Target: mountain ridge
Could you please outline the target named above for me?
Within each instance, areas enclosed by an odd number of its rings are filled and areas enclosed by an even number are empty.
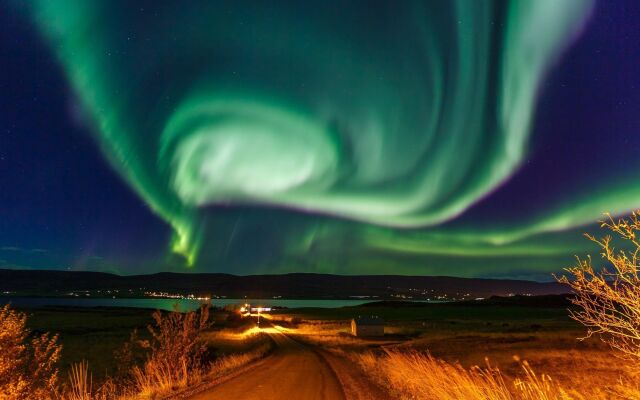
[[[274,297],[291,298],[342,298],[365,297],[385,299],[442,299],[454,299],[515,295],[543,295],[569,293],[568,288],[555,282],[480,278],[467,278],[443,276],[367,275],[340,275],[309,273],[270,274],[252,275],[236,275],[225,273],[188,273],[162,272],[146,275],[118,275],[110,273],[87,271],[27,270],[0,269],[0,292],[13,295],[64,295],[77,291],[101,293],[105,290],[116,290],[131,293],[135,296],[143,295],[147,292],[163,292],[227,297],[270,298]]]

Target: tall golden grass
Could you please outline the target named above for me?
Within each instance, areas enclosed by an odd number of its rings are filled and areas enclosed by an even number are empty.
[[[92,379],[86,362],[75,364],[71,367],[69,383],[66,389],[55,400],[138,400],[162,398],[176,390],[183,389],[206,379],[214,379],[229,373],[237,369],[262,358],[269,352],[272,347],[265,343],[252,350],[244,353],[228,355],[217,359],[206,368],[197,371],[193,371],[191,379],[186,382],[178,382],[173,379],[174,374],[167,365],[144,371],[140,369],[132,371],[133,379],[128,381],[118,381],[108,378],[96,389],[92,388]]]
[[[509,392],[500,376],[492,371],[483,371],[479,369],[466,370],[456,365],[452,365],[438,359],[412,351],[404,353],[396,351],[378,355],[372,352],[355,355],[356,360],[368,374],[398,397],[409,399],[440,399],[444,400],[473,399],[509,399]]]
[[[129,342],[124,344],[117,357],[122,370],[126,373],[117,380],[108,379],[96,389],[92,388],[91,376],[87,362],[82,362],[71,367],[69,382],[61,397],[66,400],[140,399],[153,398],[187,386],[196,382],[203,376],[205,345],[201,339],[201,334],[211,326],[208,306],[204,305],[197,311],[182,313],[177,311],[166,313],[157,311],[152,314],[154,324],[147,327],[151,339],[140,340],[134,330]],[[133,354],[136,349],[144,351],[146,355],[141,365],[136,364]]]
[[[578,258],[578,265],[565,270],[571,275],[558,278],[560,282],[568,285],[575,292],[571,302],[577,307],[569,311],[571,317],[588,328],[587,337],[597,335],[612,348],[611,355],[618,355],[629,361],[627,372],[616,382],[607,382],[576,371],[576,376],[583,382],[577,382],[573,388],[563,388],[548,375],[535,373],[526,361],[520,362],[521,374],[514,379],[507,379],[499,369],[490,366],[466,368],[437,359],[427,354],[414,351],[402,352],[395,350],[380,354],[369,352],[352,355],[356,362],[375,380],[389,389],[397,396],[404,399],[477,400],[569,400],[640,399],[640,386],[638,382],[640,363],[640,252],[640,211],[636,211],[627,219],[614,220],[610,216],[600,224],[614,234],[621,243],[622,250],[614,248],[614,239],[610,234],[598,239],[590,235],[586,236],[600,247],[600,255],[607,265],[598,272],[593,267],[591,258],[583,259]]]
[[[109,378],[96,388],[92,388],[92,379],[86,361],[71,367],[69,383],[59,400],[129,400],[161,398],[180,390],[198,384],[203,380],[220,376],[264,356],[271,349],[270,342],[260,341],[264,334],[252,329],[248,334],[237,334],[239,340],[253,341],[257,345],[245,353],[228,355],[212,361],[207,360],[205,355],[207,346],[203,339],[203,333],[210,327],[208,307],[204,306],[198,311],[185,313],[176,312],[166,313],[158,311],[153,314],[154,325],[148,327],[151,338],[147,340],[139,340],[135,332],[119,353],[118,357],[126,374],[118,379]],[[136,364],[133,355],[136,346],[147,352],[142,363]]]
[[[536,373],[527,362],[516,359],[520,367],[518,376],[508,376],[499,369],[490,365],[467,368],[415,350],[397,350],[354,352],[343,348],[357,348],[360,340],[339,334],[344,329],[339,323],[325,330],[318,326],[295,323],[296,329],[281,328],[290,333],[310,337],[309,342],[326,347],[336,347],[341,354],[351,358],[374,381],[387,388],[391,395],[403,399],[450,400],[571,400],[640,399],[640,326],[640,240],[636,237],[640,232],[640,212],[634,212],[630,219],[610,220],[601,223],[625,242],[630,250],[615,250],[611,236],[599,239],[587,236],[600,246],[602,257],[612,269],[594,270],[591,259],[579,260],[577,266],[567,270],[573,277],[560,277],[559,281],[570,286],[575,293],[574,305],[578,307],[569,314],[588,328],[587,336],[598,335],[613,349],[612,354],[620,354],[629,361],[632,368],[622,374],[618,381],[610,382],[582,371],[576,371],[576,381],[569,387],[562,386],[548,375]],[[211,362],[205,360],[206,346],[202,339],[203,333],[210,327],[208,307],[189,313],[153,313],[154,325],[148,327],[150,339],[140,340],[134,335],[121,353],[127,374],[119,380],[109,379],[94,389],[88,364],[84,362],[71,367],[67,386],[60,390],[57,364],[62,348],[57,342],[58,338],[49,334],[33,335],[26,327],[27,315],[11,309],[8,305],[0,308],[0,400],[52,399],[61,400],[121,400],[157,398],[195,384],[208,377],[221,375],[264,356],[271,346],[263,344],[246,353],[230,355]],[[137,346],[147,352],[141,364],[134,363],[132,348]],[[259,330],[251,330],[243,334],[234,335],[245,339],[255,337]]]
[[[596,383],[596,387],[587,388],[577,380],[575,388],[565,388],[556,383],[549,375],[535,373],[526,361],[520,362],[521,372],[520,376],[514,379],[506,377],[499,369],[492,366],[465,368],[458,364],[454,364],[435,358],[428,354],[415,351],[403,351],[393,350],[383,354],[371,352],[349,355],[372,380],[388,390],[392,396],[402,399],[455,400],[571,400],[640,399],[640,389],[631,381],[614,382],[608,385],[593,377],[579,377],[587,379],[582,383]]]
[[[66,400],[92,400],[92,378],[89,372],[89,367],[87,361],[83,361],[72,365],[69,372],[70,388],[65,397]]]

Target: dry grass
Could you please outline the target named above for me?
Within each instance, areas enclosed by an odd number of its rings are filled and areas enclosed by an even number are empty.
[[[92,396],[92,379],[89,371],[87,361],[82,362],[71,366],[69,374],[70,390],[66,396],[66,400],[90,400]]]
[[[361,338],[357,338],[351,335],[349,323],[342,321],[324,321],[320,322],[307,320],[293,328],[278,326],[279,330],[286,334],[294,337],[300,341],[329,349],[337,350],[343,348],[347,348],[351,350],[367,347],[371,343]],[[376,343],[380,343],[379,339]]]
[[[193,384],[198,383],[202,373],[199,369],[190,372],[186,364],[172,365],[163,360],[149,360],[141,367],[134,367],[132,371],[133,383],[138,392],[138,397],[145,398],[153,398],[186,387],[189,383]]]
[[[466,370],[457,365],[450,364],[427,355],[415,352],[400,353],[396,351],[383,355],[379,355],[369,352],[355,356],[357,361],[365,371],[369,372],[373,378],[384,386],[390,388],[393,394],[401,398],[411,399],[416,398],[449,400],[466,399],[509,399],[509,392],[500,375],[491,370],[470,369]]]
[[[250,329],[242,333],[237,333],[233,340],[237,340],[246,352],[230,354],[219,358],[210,363],[204,363],[200,359],[188,365],[184,360],[178,364],[169,364],[166,360],[151,358],[141,367],[134,367],[132,371],[134,386],[138,392],[134,395],[129,394],[123,398],[147,399],[165,395],[197,384],[203,381],[226,375],[234,370],[264,357],[273,348],[268,336],[256,329]]]
[[[513,360],[514,354],[526,359],[535,370],[542,371],[551,376],[562,385],[571,385],[575,380],[590,376],[597,376],[606,381],[616,381],[622,372],[620,360],[612,356],[612,350],[599,340],[593,339],[579,341],[575,339],[583,334],[583,330],[565,329],[566,330],[535,332],[458,332],[454,334],[447,332],[430,332],[421,337],[398,346],[398,350],[412,350],[427,351],[435,357],[451,363],[458,363],[467,368],[477,365],[484,365],[486,356],[490,358],[492,365],[496,365],[508,378],[516,378],[522,371],[521,365]]]
[[[135,332],[129,342],[124,345],[118,356],[125,368],[126,375],[116,380],[108,379],[93,391],[91,375],[86,361],[71,367],[69,385],[60,400],[127,400],[158,399],[199,383],[225,375],[233,370],[263,357],[270,351],[272,344],[269,337],[254,327],[243,332],[228,331],[216,332],[205,332],[210,326],[207,309],[203,307],[198,312],[180,313],[153,313],[155,325],[148,328],[152,338],[148,340],[138,340]],[[211,362],[205,358],[208,345],[213,343],[212,336],[236,342],[237,346],[247,350],[239,354],[232,354],[221,357]],[[146,350],[147,354],[142,363],[136,364],[134,355],[136,346]]]
[[[460,326],[457,321],[447,329],[438,331],[435,324],[418,326],[396,325],[386,331],[392,338],[369,340],[349,336],[349,326],[343,321],[303,322],[298,318],[264,317],[282,325],[279,329],[300,339],[331,350],[352,360],[372,380],[388,390],[390,396],[404,399],[463,400],[571,400],[640,399],[640,373],[638,368],[640,355],[640,241],[635,238],[640,230],[640,213],[634,213],[631,220],[605,221],[602,225],[632,244],[633,251],[614,251],[611,238],[591,239],[601,247],[603,258],[615,269],[596,274],[589,259],[568,270],[574,279],[562,278],[577,294],[573,301],[577,308],[570,315],[589,329],[586,340],[575,341],[580,334],[575,328],[559,331],[562,326],[550,319],[523,328],[503,321],[501,331],[495,331],[492,324]],[[207,307],[198,312],[184,313],[153,313],[155,325],[148,327],[151,340],[139,340],[134,336],[119,354],[127,376],[118,380],[108,379],[94,391],[87,362],[75,365],[70,370],[70,383],[59,400],[104,400],[155,399],[208,379],[214,379],[265,356],[271,348],[271,342],[258,328],[236,331],[206,332],[210,325]],[[31,337],[26,327],[26,316],[7,307],[0,308],[0,400],[51,399],[58,395],[58,372],[55,366],[61,351],[56,338],[47,334]],[[206,358],[206,348],[214,342],[229,349],[227,354],[210,363]],[[136,346],[147,352],[145,358],[137,364],[134,355]],[[626,365],[613,356],[620,353],[630,362]],[[512,354],[520,354],[531,362],[521,361]],[[602,342],[590,339],[593,334],[602,338]],[[484,356],[492,355],[491,365]]]
[[[251,350],[240,354],[233,354],[222,357],[214,362],[210,367],[207,378],[216,378],[227,374],[235,370],[258,360],[266,356],[271,350],[273,345],[265,334],[260,334],[256,337],[260,340],[261,344],[255,347]]]
[[[484,331],[458,323],[453,330],[430,327],[419,330],[420,324],[406,322],[385,327],[385,333],[391,333],[390,337],[373,339],[359,338],[349,336],[347,323],[306,321],[294,329],[284,329],[288,334],[295,335],[301,340],[331,350],[337,355],[349,358],[361,366],[363,372],[375,382],[391,391],[390,396],[406,399],[550,399],[640,399],[640,392],[633,372],[612,355],[612,350],[603,342],[593,339],[581,341],[575,339],[584,332],[577,326],[544,322],[544,329],[534,331],[526,329],[530,324],[502,327],[499,323],[484,327]],[[522,354],[529,362],[521,361],[515,354]],[[487,355],[491,356],[491,366],[488,367]],[[395,339],[400,335],[405,335],[403,339]],[[369,348],[379,349],[372,353]],[[545,372],[540,376],[535,371]],[[476,365],[487,365],[481,369]]]
[[[139,340],[135,331],[129,342],[125,344],[118,354],[119,361],[127,374],[116,381],[108,379],[95,390],[92,390],[91,377],[87,362],[82,362],[71,367],[69,384],[64,393],[64,400],[141,399],[153,399],[198,382],[204,374],[204,357],[206,346],[201,339],[202,333],[210,327],[208,307],[202,306],[199,311],[183,313],[177,312],[165,313],[157,311],[152,314],[154,325],[149,325],[148,329],[151,339]],[[147,355],[139,366],[134,356],[136,348],[142,349]]]
[[[158,397],[197,382],[201,378],[204,367],[204,354],[207,346],[201,340],[202,333],[210,327],[208,307],[202,306],[199,311],[183,313],[177,312],[165,313],[157,311],[152,314],[154,324],[147,327],[151,339],[139,340],[134,330],[129,342],[125,343],[117,355],[121,375],[118,380],[108,379],[93,392],[91,386],[91,377],[85,364],[76,365],[71,370],[71,377],[65,397],[72,400],[109,399],[149,399]],[[141,351],[146,354],[141,362],[137,362],[135,355]]]
[[[217,348],[223,355],[210,364],[206,371],[205,379],[210,380],[226,375],[235,370],[258,360],[266,356],[273,348],[273,343],[269,336],[256,326],[254,326],[243,331],[238,331],[234,329],[226,329],[218,331],[205,333],[204,338],[210,346]]]
[[[604,382],[600,382],[591,390],[586,390],[586,384],[577,384],[577,388],[563,388],[549,376],[536,374],[526,361],[520,363],[522,373],[516,379],[508,379],[499,369],[490,366],[465,368],[458,364],[454,364],[435,358],[428,354],[414,351],[401,352],[396,350],[381,354],[368,352],[357,354],[352,352],[351,356],[373,380],[389,390],[393,396],[403,399],[464,400],[556,400],[602,400],[615,398],[626,399],[640,399],[640,392],[629,380],[618,382],[608,388]],[[595,381],[599,378],[582,376]]]

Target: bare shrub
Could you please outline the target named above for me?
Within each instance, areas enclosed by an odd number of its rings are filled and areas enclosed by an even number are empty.
[[[61,354],[62,346],[58,344],[58,336],[47,333],[32,336],[30,331],[26,326],[27,315],[12,309],[7,305],[0,308],[0,400],[45,399],[53,398],[56,394],[58,379],[58,370],[56,366]]]
[[[204,355],[207,349],[205,345],[200,338],[201,333],[210,327],[208,306],[204,305],[196,312],[182,313],[178,312],[164,313],[160,311],[154,312],[152,316],[156,326],[149,325],[148,330],[151,336],[150,340],[139,340],[138,344],[149,352],[142,366],[134,366],[132,370],[132,377],[136,387],[144,395],[152,393],[161,393],[185,386],[202,376],[204,365]]]
[[[119,365],[119,374],[114,378],[109,377],[96,389],[92,388],[91,376],[87,362],[82,362],[71,367],[69,384],[60,400],[123,400],[147,398],[157,398],[176,390],[199,383],[202,379],[219,377],[239,367],[264,357],[271,350],[271,342],[265,334],[240,334],[243,341],[252,341],[256,343],[249,352],[222,357],[210,364],[207,358],[207,350],[202,333],[213,324],[209,320],[209,311],[206,305],[196,312],[181,313],[176,311],[168,313],[159,311],[153,313],[154,324],[147,327],[151,339],[140,340],[136,331],[132,332],[130,339],[115,355]],[[140,360],[141,350],[145,353]]]
[[[640,231],[640,211],[636,211],[627,219],[614,220],[609,214],[607,220],[601,222],[601,228],[605,228],[614,234],[616,239],[621,241],[623,248],[618,249],[614,248],[614,237],[607,235],[601,238],[586,235],[588,239],[597,244],[601,251],[601,256],[608,264],[598,272],[594,270],[591,257],[584,259],[579,258],[576,266],[565,269],[571,277],[563,276],[557,280],[569,286],[576,295],[570,300],[578,308],[570,311],[570,316],[588,328],[586,338],[598,334],[601,339],[619,352],[622,357],[632,361],[640,367],[640,270],[638,264],[640,253],[640,242],[637,236]]]

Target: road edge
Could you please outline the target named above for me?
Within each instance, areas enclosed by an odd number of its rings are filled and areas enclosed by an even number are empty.
[[[206,380],[195,385],[184,389],[161,398],[161,400],[178,400],[187,399],[200,393],[211,389],[252,370],[260,366],[273,356],[273,353],[277,346],[271,337],[269,337],[272,343],[272,346],[266,354],[256,362],[247,364],[239,367],[221,376],[215,377],[209,380]]]

